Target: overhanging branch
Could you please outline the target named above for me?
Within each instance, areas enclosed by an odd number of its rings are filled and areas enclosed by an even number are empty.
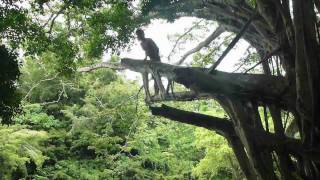
[[[202,93],[198,93],[198,94],[192,91],[184,91],[186,92],[181,92],[169,93],[165,98],[161,98],[158,96],[152,97],[151,100],[153,102],[170,101],[191,101],[195,100],[210,99],[214,98],[215,97],[209,94]]]
[[[212,96],[220,95],[252,100],[262,104],[265,103],[277,104],[284,108],[290,108],[295,106],[295,93],[293,88],[287,88],[287,81],[282,77],[272,76],[260,74],[225,73],[227,72],[215,71],[210,74],[206,73],[208,69],[195,67],[186,67],[178,66],[157,62],[146,61],[127,58],[121,58],[121,64],[102,64],[79,69],[84,72],[103,67],[106,67],[114,69],[127,69],[141,73],[149,72],[150,73],[155,70],[160,73],[161,76],[177,82],[194,91],[196,95],[203,94],[208,94]]]
[[[125,68],[120,65],[122,64],[116,63],[99,63],[101,64],[96,64],[86,67],[80,68],[79,67],[78,72],[89,72],[97,69],[104,68],[108,68],[116,70],[124,70]]]
[[[153,115],[161,116],[172,120],[188,124],[193,125],[215,131],[219,134],[225,137],[228,136],[234,135],[234,130],[232,124],[232,122],[226,119],[219,118],[206,115],[197,113],[190,112],[174,108],[164,105],[160,106],[162,107],[150,107],[150,109]]]
[[[201,127],[214,131],[228,139],[229,139],[237,135],[236,134],[231,120],[215,117],[198,113],[190,112],[178,109],[164,105],[160,107],[149,107],[153,115],[164,117],[175,121],[196,126]],[[259,130],[252,127],[246,126],[249,130],[250,135],[257,144],[263,148],[266,148],[272,150],[276,150],[283,149],[287,150],[292,154],[298,156],[303,156],[314,161],[320,162],[320,152],[316,150],[309,150],[305,149],[302,145],[301,140],[299,140],[283,136],[278,136],[278,135]]]

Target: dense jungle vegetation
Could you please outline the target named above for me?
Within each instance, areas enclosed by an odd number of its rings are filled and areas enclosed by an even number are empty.
[[[320,119],[320,62],[320,0],[118,0],[0,0],[0,121],[0,179],[185,179],[247,179],[254,180],[286,179],[320,179]],[[131,48],[136,37],[135,33],[138,28],[146,28],[155,20],[161,20],[171,23],[184,17],[191,17],[197,20],[181,34],[171,34],[169,38],[173,46],[168,56],[162,54],[162,62],[146,61],[120,55]],[[143,87],[140,80],[128,80],[125,75],[128,70],[143,74],[159,75],[175,86],[167,93],[162,87],[159,96],[148,96],[146,85],[149,79],[143,76]],[[216,69],[229,53],[240,45],[240,41],[250,44],[232,72],[223,72]],[[183,46],[191,42],[192,49]],[[106,55],[111,56],[107,61],[102,62]],[[159,28],[157,34],[164,30]]]
[[[132,14],[123,3],[111,2],[110,8],[104,6],[101,11],[91,11],[96,8],[96,3],[104,3],[97,1],[47,1],[20,1],[15,3],[30,3],[31,7],[16,7],[14,3],[3,1],[1,8],[1,31],[2,35],[1,58],[1,101],[2,125],[0,129],[0,179],[10,180],[15,179],[86,179],[90,180],[105,179],[204,179],[212,178],[225,179],[244,177],[231,149],[224,138],[211,131],[205,129],[170,121],[159,117],[153,116],[145,103],[144,92],[140,90],[141,82],[125,79],[124,73],[119,73],[111,69],[103,69],[88,73],[77,73],[76,68],[100,62],[102,53],[105,49],[101,43],[105,43],[109,47],[115,47],[109,51],[120,51],[116,48],[124,47],[123,43],[135,36],[125,33],[115,39],[111,36],[101,37],[100,33],[106,30],[95,28],[105,23],[115,28],[129,25],[129,30],[120,30],[132,32],[137,24],[127,22],[126,17]],[[190,103],[174,102],[168,103],[175,106],[204,113],[222,117],[226,116],[222,108],[213,100],[200,100]],[[64,9],[68,4],[68,15],[74,23],[80,23],[72,26],[66,27],[63,20],[57,21],[50,19],[49,15],[55,16],[60,9]],[[46,16],[43,21],[35,20],[37,13]],[[80,12],[88,13],[92,18],[86,19]],[[110,62],[118,62],[119,58],[115,55]],[[69,35],[78,38],[79,33],[83,36],[79,39],[70,39]],[[49,6],[53,8],[48,12],[42,12]],[[77,29],[79,25],[84,29]],[[82,34],[84,30],[88,34]]]
[[[158,179],[162,178],[177,179],[183,179],[197,177],[206,179],[210,177],[230,179],[234,176],[241,176],[241,172],[232,152],[227,143],[222,137],[210,131],[170,121],[151,115],[144,102],[143,93],[138,94],[139,86],[135,80],[129,82],[112,70],[100,70],[93,73],[68,77],[61,77],[52,69],[52,65],[27,59],[22,67],[18,90],[23,98],[22,108],[23,113],[16,116],[10,126],[5,125],[1,126],[1,154],[1,179],[110,179]],[[179,103],[174,104],[185,109],[196,109],[200,112],[224,116],[224,111],[220,108],[208,109],[217,105],[214,101],[199,101],[186,105]]]

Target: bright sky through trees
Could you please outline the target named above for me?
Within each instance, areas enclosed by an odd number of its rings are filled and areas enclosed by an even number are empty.
[[[147,26],[142,28],[145,32],[146,37],[151,38],[155,41],[158,46],[160,50],[160,54],[162,62],[172,64],[178,61],[178,60],[184,53],[193,48],[200,42],[204,40],[207,36],[215,30],[216,26],[213,26],[212,29],[207,32],[203,31],[199,32],[203,38],[198,40],[191,41],[187,41],[183,46],[181,50],[177,49],[176,52],[177,52],[171,59],[172,62],[168,62],[167,57],[171,51],[175,43],[175,38],[171,38],[171,40],[167,37],[177,34],[182,34],[193,25],[194,22],[199,21],[199,19],[190,17],[184,17],[179,19],[172,23],[169,23],[164,20],[154,20]],[[244,51],[248,48],[248,43],[243,40],[240,40],[233,50],[229,53],[218,67],[217,69],[222,71],[231,72],[235,70],[234,66],[239,60],[243,55]],[[130,50],[123,52],[119,55],[122,57],[127,57],[139,59],[144,59],[144,53],[137,39],[136,39]],[[130,71],[126,71],[127,78],[132,79],[136,79],[141,76],[137,73]],[[186,63],[188,63],[192,58],[192,54],[187,58]],[[109,57],[105,56],[105,61]]]

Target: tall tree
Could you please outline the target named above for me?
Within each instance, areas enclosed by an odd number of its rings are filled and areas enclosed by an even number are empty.
[[[11,17],[15,23],[9,23],[7,28],[0,29],[5,39],[11,40],[12,47],[17,44],[24,43],[26,49],[32,54],[46,53],[57,59],[60,70],[74,70],[76,62],[84,59],[101,57],[103,51],[107,49],[116,51],[125,46],[137,24],[146,23],[153,18],[164,18],[171,21],[183,16],[191,16],[204,19],[217,21],[224,31],[232,32],[238,35],[223,54],[227,54],[234,44],[241,38],[249,42],[251,46],[255,48],[261,59],[258,63],[262,65],[264,74],[233,73],[221,72],[214,70],[224,58],[220,57],[216,64],[214,59],[210,69],[200,68],[186,68],[158,63],[143,62],[130,59],[122,59],[121,66],[138,72],[151,71],[155,70],[190,89],[192,91],[178,93],[174,96],[170,96],[157,100],[188,100],[206,97],[216,99],[228,114],[230,119],[223,119],[185,111],[165,106],[150,108],[153,114],[217,131],[228,140],[236,155],[240,165],[248,179],[277,179],[276,169],[273,165],[273,161],[277,162],[282,179],[292,179],[296,178],[315,179],[320,179],[319,149],[320,127],[318,108],[320,104],[319,69],[319,30],[317,16],[320,9],[318,0],[206,0],[202,1],[194,0],[142,0],[138,10],[130,1],[93,1],[54,1],[50,3],[46,1],[38,1],[32,4],[32,10],[28,11],[11,1],[6,1],[2,13],[4,17]],[[286,132],[285,120],[282,116],[283,112],[288,112],[294,117],[294,121],[298,126],[299,138],[294,138]],[[264,126],[258,109],[262,106],[270,112],[274,126],[274,132],[270,132]],[[47,5],[51,9],[49,20],[42,23],[34,23],[31,17],[35,18],[39,14],[46,16]],[[273,62],[277,62],[275,69],[284,69],[285,73],[275,73]],[[81,70],[89,70],[99,67],[96,66]],[[13,38],[12,34],[18,34],[17,38]],[[33,22],[30,27],[27,22]],[[62,19],[56,18],[61,15]],[[41,27],[39,32],[37,27]]]
[[[272,160],[278,161],[281,178],[290,179],[298,177],[312,179],[319,179],[319,163],[315,160],[319,150],[317,145],[319,141],[319,77],[319,30],[317,20],[317,1],[287,0],[274,0],[270,1],[264,0],[249,1],[241,0],[221,1],[217,0],[205,1],[183,0],[179,1],[165,1],[149,3],[143,9],[146,14],[153,12],[160,17],[174,19],[183,16],[193,16],[210,20],[215,20],[226,30],[237,34],[250,43],[256,50],[262,59],[260,62],[264,71],[264,75],[222,73],[212,70],[209,74],[203,69],[182,68],[174,67],[170,73],[174,80],[197,92],[210,94],[214,98],[218,100],[230,117],[230,123],[234,132],[232,137],[224,136],[230,141],[244,171],[249,179],[276,179],[275,170],[272,164]],[[206,122],[206,118],[199,122],[200,115],[189,112],[182,112],[176,109],[172,109],[164,106],[160,108],[151,108],[153,113],[180,121],[217,130],[221,130],[220,126],[212,120]],[[294,115],[294,121],[298,124],[300,137],[296,141],[302,149],[298,150],[290,150],[290,145],[282,146],[292,140],[285,133],[284,121],[281,115],[281,111],[288,111]],[[258,109],[259,106],[267,106],[273,121],[275,132],[271,134],[264,129]],[[277,58],[285,72],[284,76],[280,74],[274,75],[271,71],[271,63],[273,58]],[[274,136],[268,142],[259,138],[266,139],[270,135]],[[265,134],[263,138],[254,132]],[[232,139],[238,143],[231,143]],[[239,153],[245,149],[245,153]]]
[[[219,119],[191,112],[187,112],[165,106],[159,107],[151,107],[152,114],[162,116],[174,120],[207,128],[218,132],[228,139],[239,161],[242,168],[248,179],[277,179],[276,169],[273,165],[273,161],[277,162],[282,179],[304,178],[313,179],[319,178],[319,164],[317,158],[319,151],[317,144],[319,143],[319,115],[317,111],[319,107],[319,53],[319,30],[317,20],[317,2],[296,0],[289,1],[285,0],[276,0],[268,1],[264,0],[248,1],[242,0],[220,1],[216,0],[208,1],[180,0],[182,1],[145,1],[142,7],[142,12],[146,17],[152,13],[152,17],[165,18],[169,20],[173,20],[183,16],[192,16],[209,20],[216,20],[225,31],[233,32],[238,35],[223,54],[224,56],[241,37],[247,41],[255,48],[261,59],[258,63],[262,65],[264,74],[226,73],[214,70],[223,57],[219,58],[218,62],[213,64],[210,69],[192,68],[185,68],[161,64],[144,63],[127,59],[122,59],[122,66],[138,72],[156,70],[171,79],[189,88],[192,92],[184,93],[179,93],[174,97],[168,97],[161,100],[187,100],[204,97],[210,97],[216,99],[228,114],[230,119]],[[296,139],[286,133],[285,121],[282,112],[287,112],[293,115],[294,121],[298,126],[299,138]],[[274,132],[264,129],[259,109],[263,105],[265,111],[269,111],[273,120]],[[284,69],[285,73],[279,73],[280,68]],[[272,66],[276,62],[277,68]],[[147,68],[141,70],[142,66]]]

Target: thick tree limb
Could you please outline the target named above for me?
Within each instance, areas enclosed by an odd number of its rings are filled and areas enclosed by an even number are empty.
[[[153,102],[170,101],[189,101],[205,99],[212,99],[213,97],[212,95],[203,93],[196,94],[195,92],[191,91],[186,91],[184,92],[175,92],[173,95],[172,93],[168,94],[165,98],[158,97],[160,96],[152,97],[151,100]]]
[[[226,119],[218,118],[206,115],[185,111],[174,108],[164,105],[160,107],[150,107],[153,115],[157,115],[168,118],[172,120],[205,128],[211,130],[215,131],[226,138],[230,144],[238,160],[240,165],[244,171],[245,174],[252,179],[256,179],[253,177],[255,176],[253,171],[250,167],[248,158],[241,142],[235,134],[231,121]]]
[[[186,111],[174,108],[164,105],[160,107],[149,107],[153,115],[164,117],[175,121],[196,126],[201,127],[214,131],[228,139],[236,136],[232,121],[225,119],[202,114],[191,112]],[[304,148],[300,140],[265,132],[266,131],[261,131],[249,126],[245,126],[249,130],[248,132],[256,144],[262,148],[266,148],[271,150],[275,150],[284,149],[288,150],[291,154],[305,157],[314,161],[320,162],[320,152],[316,150],[308,150]]]
[[[161,116],[172,120],[188,124],[193,125],[215,131],[219,134],[225,137],[231,136],[236,134],[235,133],[232,124],[232,122],[226,119],[219,118],[206,115],[202,114],[185,111],[174,108],[164,105],[160,106],[162,107],[150,107],[150,109],[153,115]]]
[[[196,92],[200,92],[209,93],[215,95],[221,95],[235,98],[251,100],[263,104],[263,102],[269,104],[276,104],[284,108],[293,108],[295,104],[295,97],[294,92],[290,92],[286,88],[286,83],[285,79],[281,77],[253,74],[246,76],[245,74],[237,73],[228,73],[217,71],[213,74],[207,74],[203,71],[198,70],[190,68],[179,68],[174,71],[176,76],[175,81],[182,84],[188,88]]]
[[[210,43],[224,32],[225,32],[225,30],[223,26],[219,26],[215,31],[208,36],[205,40],[201,42],[194,48],[186,52],[177,63],[174,64],[179,65],[183,63],[188,56],[200,50],[204,47],[208,46]]]
[[[295,106],[295,92],[293,88],[288,89],[286,80],[283,77],[271,76],[260,74],[252,74],[230,73],[215,71],[211,74],[206,74],[207,68],[188,67],[184,67],[155,62],[139,60],[127,58],[122,58],[120,66],[118,63],[115,67],[121,69],[125,68],[136,72],[143,73],[147,72],[150,73],[154,70],[160,73],[161,76],[175,81],[191,89],[197,94],[208,94],[212,96],[217,96],[217,95],[234,97],[242,99],[248,99],[253,100],[261,104],[268,103],[280,105],[283,108],[290,108]],[[83,72],[93,70],[102,67],[107,67],[114,68],[109,64],[103,64],[79,69]]]

